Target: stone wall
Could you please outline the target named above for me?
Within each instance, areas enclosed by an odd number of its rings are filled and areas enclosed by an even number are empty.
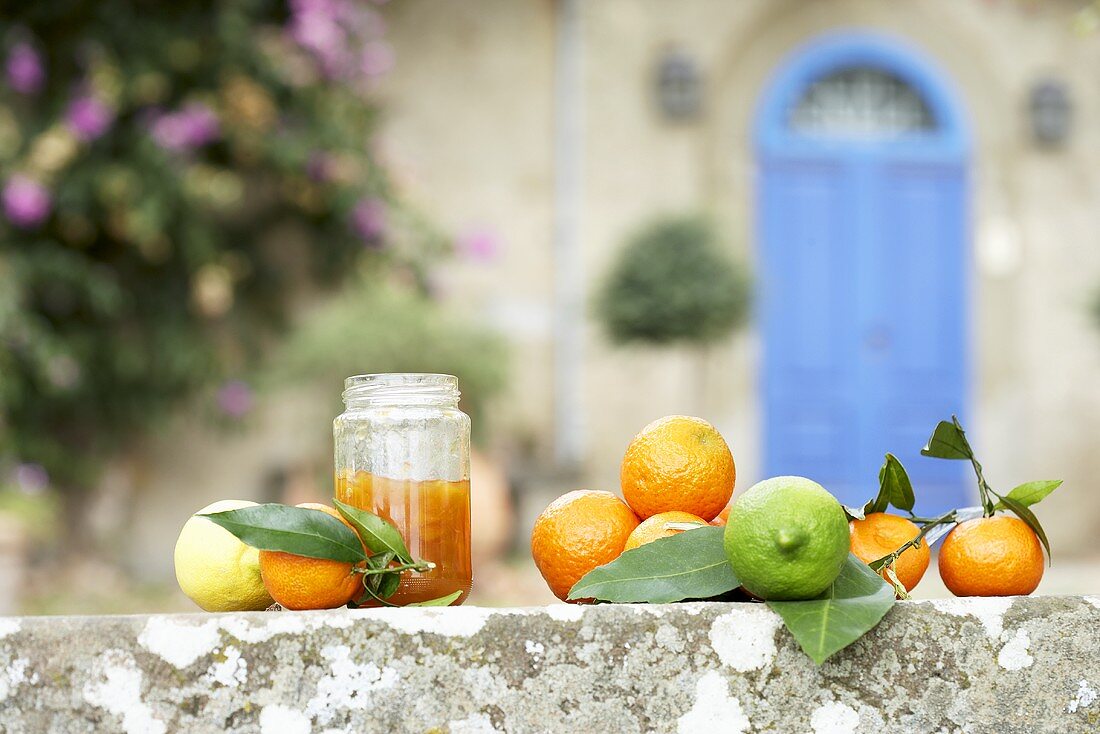
[[[901,602],[874,632],[816,669],[764,605],[708,603],[656,606],[556,606],[520,609],[458,608],[155,616],[0,618],[0,732],[312,732],[706,732],[811,732],[815,734],[954,732],[985,734],[1096,732],[1100,723],[1100,596]]]

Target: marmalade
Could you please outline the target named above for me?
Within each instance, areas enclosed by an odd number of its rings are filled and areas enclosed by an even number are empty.
[[[455,481],[433,480],[401,480],[375,476],[363,470],[336,476],[336,498],[342,502],[373,513],[391,522],[401,533],[413,557],[433,562],[436,568],[426,573],[404,572],[398,590],[387,601],[399,605],[426,601],[461,591],[463,595],[452,604],[461,604],[469,594],[472,581],[470,511],[470,480]]]

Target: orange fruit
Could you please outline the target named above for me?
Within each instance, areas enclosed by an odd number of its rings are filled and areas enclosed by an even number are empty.
[[[723,527],[727,525],[729,515],[732,505],[728,505],[709,523],[713,526]]]
[[[734,461],[728,445],[714,426],[699,418],[678,415],[664,417],[646,426],[630,443],[622,461],[620,477],[624,498],[638,516],[645,519],[662,512],[677,510],[691,513],[709,522],[727,505],[732,495],[736,474]]]
[[[868,564],[893,552],[918,535],[920,529],[906,518],[886,513],[870,513],[862,520],[850,520],[849,525],[852,553],[863,562]],[[909,548],[900,555],[893,566],[896,576],[907,591],[912,591],[922,578],[929,564],[930,552],[928,544],[923,539],[918,546]],[[885,569],[879,574],[886,578]]]
[[[693,524],[703,526],[708,524],[700,517],[687,512],[675,511],[660,513],[645,520],[632,531],[627,539],[624,550],[630,550],[658,539],[668,537],[683,532],[683,529],[669,527],[670,524],[679,523]]]
[[[1036,589],[1044,573],[1044,560],[1042,547],[1037,536],[1025,522],[1013,516],[1002,515],[969,520],[958,524],[944,539],[939,554],[939,572],[947,588],[957,596],[999,596],[1028,595]]]
[[[550,588],[559,599],[565,601],[572,586],[590,571],[599,566],[610,562],[620,555],[629,536],[639,523],[638,519],[626,504],[610,492],[591,490],[576,490],[563,495],[549,505],[537,518],[532,532],[531,551],[536,565]]]
[[[361,575],[352,572],[353,564],[332,560],[311,558],[284,552],[261,550],[259,556],[261,577],[268,592],[277,603],[290,610],[328,609],[344,606],[363,591]],[[338,519],[350,528],[352,527],[335,509],[319,503],[304,503],[296,506],[324,512]]]

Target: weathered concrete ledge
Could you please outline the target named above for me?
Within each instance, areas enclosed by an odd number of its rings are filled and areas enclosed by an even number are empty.
[[[567,606],[506,610],[475,608],[153,616],[0,618],[0,732],[343,732],[516,732],[577,731],[624,732],[810,732],[817,734],[864,732],[1068,733],[1100,730],[1100,596],[901,602],[874,632],[816,669],[764,605],[709,603],[657,606]]]

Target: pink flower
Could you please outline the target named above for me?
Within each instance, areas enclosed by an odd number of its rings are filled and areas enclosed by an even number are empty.
[[[66,122],[69,128],[77,138],[86,142],[92,141],[101,136],[111,127],[114,119],[114,112],[106,104],[91,96],[82,96],[76,98],[70,103],[66,112]]]
[[[217,404],[224,413],[234,418],[241,418],[253,408],[253,391],[246,382],[239,380],[232,380],[225,383],[219,390],[217,394]]]
[[[52,201],[49,191],[36,181],[22,174],[15,174],[8,179],[0,195],[5,216],[15,226],[26,229],[35,227],[43,222],[50,213]]]
[[[12,48],[7,59],[6,72],[9,85],[16,91],[22,94],[35,94],[41,90],[45,83],[46,76],[43,61],[37,50],[30,44],[26,42],[18,42]]]
[[[206,104],[192,102],[176,112],[160,114],[154,117],[151,124],[151,134],[160,147],[173,152],[187,152],[205,145],[217,139],[220,135],[220,127],[218,119],[214,112]]]
[[[351,212],[351,227],[367,244],[378,244],[386,228],[386,206],[381,200],[369,198],[360,200]]]
[[[292,41],[314,57],[323,75],[329,79],[353,82],[369,80],[388,71],[393,62],[393,53],[388,45],[378,40],[386,29],[380,14],[356,0],[290,0],[290,17],[287,27],[287,32]]]
[[[456,248],[458,252],[471,260],[482,262],[489,262],[496,258],[500,249],[498,236],[492,231],[484,228],[470,230],[460,235],[456,240]]]

